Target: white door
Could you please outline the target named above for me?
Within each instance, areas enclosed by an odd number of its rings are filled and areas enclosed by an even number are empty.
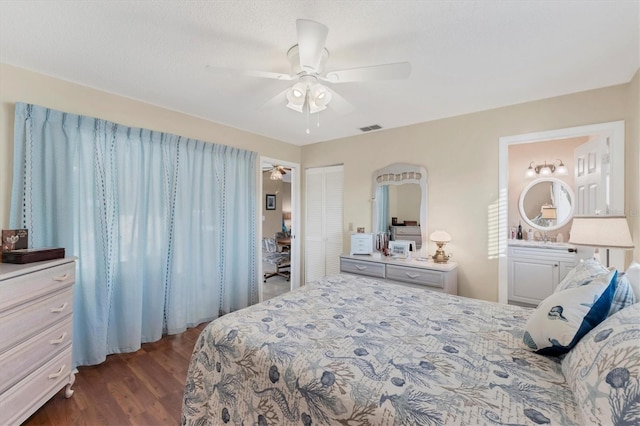
[[[340,269],[340,256],[342,252],[343,230],[343,165],[308,169],[305,173],[305,282],[309,282],[327,275],[338,273]]]
[[[577,147],[574,152],[575,177],[576,193],[576,215],[582,215],[609,214],[610,210],[610,197],[608,192],[610,175],[610,168],[608,139],[600,136],[594,136],[588,142]]]

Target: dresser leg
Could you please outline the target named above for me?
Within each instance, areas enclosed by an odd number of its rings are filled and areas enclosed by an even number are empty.
[[[69,381],[67,385],[66,384],[65,395],[66,398],[70,398],[73,394],[75,392],[71,388],[73,385],[75,381],[75,375],[73,371],[69,374]]]

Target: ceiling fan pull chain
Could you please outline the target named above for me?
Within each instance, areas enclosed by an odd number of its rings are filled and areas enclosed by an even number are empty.
[[[317,117],[317,128],[321,127],[320,126],[320,112],[318,112],[316,113]]]
[[[306,134],[310,134],[309,124],[310,120],[310,108],[308,96],[307,95],[306,106]]]

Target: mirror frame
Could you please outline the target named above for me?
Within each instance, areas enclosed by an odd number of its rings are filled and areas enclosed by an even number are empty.
[[[385,185],[419,184],[421,191],[420,214],[420,226],[422,242],[421,248],[419,252],[427,253],[428,244],[427,235],[428,231],[427,212],[428,187],[427,184],[427,172],[425,167],[403,163],[396,163],[375,171],[373,175],[372,196],[372,232],[376,233],[373,228],[377,222],[378,216],[378,206],[376,198],[378,186]]]
[[[538,178],[530,182],[522,191],[519,198],[519,213],[522,219],[530,226],[535,229],[542,231],[551,231],[559,229],[566,225],[569,221],[573,219],[576,206],[575,205],[576,201],[574,192],[569,184],[560,179],[553,177],[548,177],[544,178]],[[532,222],[525,212],[524,207],[524,199],[530,189],[534,186],[543,182],[559,183],[564,186],[570,196],[571,208],[568,216],[562,221],[558,221],[555,226],[542,227]]]

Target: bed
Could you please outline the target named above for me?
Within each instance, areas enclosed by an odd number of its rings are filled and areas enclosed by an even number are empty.
[[[194,348],[184,393],[182,425],[226,424],[241,425],[401,425],[478,424],[584,424],[585,414],[574,393],[588,399],[591,391],[578,392],[564,374],[573,369],[576,376],[590,369],[602,375],[589,356],[576,357],[572,365],[563,365],[563,357],[544,356],[527,349],[522,343],[523,330],[533,309],[483,301],[401,286],[364,277],[343,274],[324,278],[297,290],[217,319],[204,329]],[[626,309],[609,319],[621,318],[623,331],[640,332],[640,303],[633,309]],[[604,393],[610,388],[618,394],[623,385],[615,388],[601,380],[593,386],[604,399],[612,397]],[[629,368],[637,386],[640,361],[636,348]],[[601,339],[591,351],[599,357],[597,344],[609,343]],[[612,339],[617,335],[615,330],[606,336]]]

